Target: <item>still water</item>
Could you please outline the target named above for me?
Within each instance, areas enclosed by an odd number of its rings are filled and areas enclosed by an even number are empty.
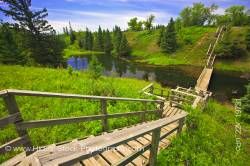
[[[177,85],[185,87],[191,87],[195,86],[198,77],[202,70],[202,68],[198,67],[181,65],[175,66],[168,66],[164,67],[154,66],[129,62],[119,59],[114,58],[110,56],[105,55],[96,56],[104,68],[104,75],[111,76],[125,77],[141,79],[151,81],[155,81],[159,83],[163,86],[173,87],[174,89]],[[225,72],[215,70],[213,74],[211,82],[209,88],[213,93],[214,98],[220,101],[225,102],[231,101],[231,99],[243,96],[245,92],[245,86],[249,82],[249,78],[243,77],[247,74],[236,72]],[[80,70],[86,70],[91,59],[91,56],[80,57],[73,57],[67,60],[67,64],[75,69]]]

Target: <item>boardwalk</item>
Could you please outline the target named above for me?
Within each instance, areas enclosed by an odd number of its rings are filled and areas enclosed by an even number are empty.
[[[19,137],[5,144],[0,146],[0,154],[5,153],[8,146],[15,147],[24,146],[27,152],[23,152],[2,164],[7,166],[21,165],[37,166],[44,165],[74,165],[97,166],[124,165],[137,166],[148,165],[152,166],[156,165],[157,152],[162,149],[166,148],[170,143],[172,138],[180,133],[184,125],[187,114],[183,109],[183,104],[188,104],[195,107],[204,105],[211,93],[207,91],[212,74],[214,61],[217,56],[213,53],[216,45],[223,35],[223,26],[216,31],[216,41],[210,45],[207,53],[209,57],[207,63],[197,81],[195,88],[187,88],[179,87],[171,90],[170,94],[166,94],[163,89],[158,90],[151,84],[145,88],[140,92],[147,95],[154,96],[159,100],[140,99],[82,95],[27,91],[15,90],[8,90],[0,91],[0,95],[3,99],[9,112],[9,116],[0,119],[0,127],[4,127],[10,124],[14,124],[18,133]],[[29,121],[25,122],[22,117],[17,104],[15,100],[15,96],[25,96],[63,98],[94,100],[100,102],[100,110],[101,114],[89,116],[58,119],[50,119],[34,121]],[[78,139],[61,143],[56,143],[45,147],[36,151],[28,151],[32,144],[27,133],[27,129],[32,128],[82,122],[94,121],[101,120],[104,132],[101,135]],[[150,102],[156,104],[156,110],[150,111],[142,111],[112,114],[107,114],[107,101],[117,101],[141,102],[146,103]],[[140,116],[143,122],[126,128],[109,131],[108,120],[114,118],[128,117],[131,116]],[[146,122],[143,117],[153,114],[157,116],[157,120]]]

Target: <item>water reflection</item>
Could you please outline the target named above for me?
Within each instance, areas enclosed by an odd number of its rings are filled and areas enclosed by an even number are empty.
[[[124,60],[114,58],[108,55],[98,55],[97,57],[99,61],[103,66],[105,70],[103,74],[108,76],[113,75],[121,77],[137,78],[149,81],[155,81],[159,83],[163,86],[166,86],[174,88],[179,85],[185,87],[193,87],[202,69],[203,68],[191,66],[172,66],[162,67],[148,66],[146,65],[128,62]],[[246,78],[240,78],[239,73],[224,72],[214,71],[214,72],[209,89],[213,92],[215,97],[221,101],[228,101],[235,97],[239,97],[241,96],[246,92],[244,87],[248,82]],[[84,57],[73,57],[68,60],[67,64],[78,70],[86,70],[91,59],[91,56]]]

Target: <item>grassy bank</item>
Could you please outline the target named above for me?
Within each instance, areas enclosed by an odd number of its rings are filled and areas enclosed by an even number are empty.
[[[148,31],[134,32],[126,32],[127,37],[130,44],[132,48],[132,56],[135,61],[156,65],[172,65],[185,64],[199,66],[204,66],[207,58],[206,53],[210,43],[215,39],[214,35],[217,28],[211,27],[188,27],[184,28],[177,33],[179,47],[176,52],[171,54],[163,53],[157,43],[160,34],[160,30],[153,31],[149,33]],[[216,61],[215,68],[221,70],[228,70],[237,71],[250,72],[250,53],[248,52],[248,56],[237,59],[226,60],[224,59],[217,59]],[[243,42],[247,31],[246,31],[248,27],[233,27],[230,35],[232,40],[237,39]]]
[[[148,31],[136,32],[127,32],[126,34],[128,38],[130,44],[132,48],[132,55],[137,61],[141,62],[145,62],[150,64],[161,65],[183,64],[202,65],[204,60],[206,52],[210,42],[214,39],[214,32],[217,28],[209,27],[187,27],[189,28],[184,28],[180,30],[177,34],[178,44],[179,42],[179,47],[175,53],[171,54],[163,53],[157,43],[160,34],[160,30],[152,31],[150,34]]]
[[[145,86],[149,84],[149,82],[134,79],[130,79],[106,77],[101,77],[98,81],[90,79],[88,74],[84,72],[74,72],[71,76],[68,71],[64,69],[56,69],[42,68],[0,65],[0,73],[1,77],[0,82],[0,90],[7,89],[7,88],[54,92],[71,93],[91,95],[99,95],[124,97],[145,98],[145,96],[140,95],[139,91]],[[90,101],[86,100],[70,99],[41,98],[37,97],[17,97],[17,101],[21,111],[24,120],[32,120],[82,116],[89,115],[100,114],[100,102]],[[47,145],[57,142],[79,138],[90,135],[95,135],[101,132],[102,127],[100,121],[91,122],[63,125],[33,129],[29,129],[29,135],[32,141],[35,146]],[[136,111],[144,110],[145,106],[140,102],[108,102],[108,113],[114,113]],[[114,119],[109,121],[111,128],[112,129],[134,124],[139,122],[141,118],[135,117],[131,117],[129,118]],[[0,130],[0,145],[1,145],[17,137],[14,127],[11,125],[6,128]],[[0,99],[0,119],[8,114],[3,103],[2,99]],[[0,163],[10,157],[15,154],[8,154],[6,155],[0,155]],[[149,104],[147,108],[153,110],[153,106]],[[152,117],[146,117],[149,119]]]
[[[214,101],[210,101],[204,111],[198,110],[188,109],[190,114],[188,115],[186,123],[187,127],[185,131],[181,133],[178,137],[173,140],[169,148],[161,151],[158,157],[158,164],[163,166],[168,165],[236,165],[243,166],[250,162],[249,156],[250,150],[249,140],[250,132],[250,125],[245,123],[241,122],[241,135],[237,134],[237,132],[235,136],[235,126],[239,119],[235,119],[235,113],[233,108],[226,107],[221,105]],[[240,139],[241,144],[240,151],[236,152],[236,137]]]
[[[248,51],[245,56],[243,56],[237,59],[221,59],[217,58],[215,65],[215,69],[216,68],[224,70],[233,70],[242,71],[246,71],[250,72],[250,52]],[[244,44],[247,31],[247,30],[249,27],[232,27],[229,32],[229,41],[232,42],[235,40],[239,41],[242,44]]]

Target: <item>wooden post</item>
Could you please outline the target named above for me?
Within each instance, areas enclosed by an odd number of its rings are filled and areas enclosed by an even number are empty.
[[[144,106],[144,110],[142,110],[146,113],[143,114],[141,116],[141,122],[145,122],[146,116],[145,114],[146,114],[147,106],[147,102],[142,102],[143,106]]]
[[[21,113],[20,116],[19,120],[14,123],[16,130],[20,138],[21,137],[25,137],[25,141],[24,141],[23,145],[25,149],[24,150],[26,151],[26,155],[28,155],[34,152],[33,151],[33,150],[31,142],[29,138],[27,130],[24,130],[20,129],[17,127],[19,122],[22,122],[23,120],[21,116]],[[16,102],[15,97],[14,95],[7,94],[3,99],[7,109],[10,115],[18,113],[20,113],[20,111]]]
[[[155,129],[152,134],[152,139],[150,153],[149,162],[149,166],[155,166],[157,161],[157,155],[158,149],[160,138],[160,133],[161,129],[159,128],[157,129]]]
[[[108,131],[108,126],[107,111],[107,101],[105,99],[101,99],[101,113],[105,116],[103,120],[102,121],[102,127],[104,132]]]
[[[185,118],[183,118],[179,120],[179,125],[177,130],[177,134],[180,134],[182,130],[184,124]]]
[[[160,105],[159,114],[159,118],[163,118],[162,117],[164,110],[164,102],[161,102]]]

